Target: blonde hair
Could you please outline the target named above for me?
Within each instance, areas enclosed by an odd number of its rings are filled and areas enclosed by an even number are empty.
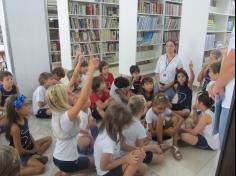
[[[159,93],[154,97],[153,101],[153,105],[156,106],[160,105],[161,104],[165,104],[169,102],[169,101],[166,97],[164,93]]]
[[[223,56],[222,52],[220,51],[222,50],[213,50],[213,52],[212,50],[210,54],[214,56],[217,61],[218,61],[222,60]]]
[[[9,146],[1,145],[0,148],[0,175],[3,176],[15,176],[19,174],[20,170],[20,160],[18,152],[14,148]]]
[[[138,115],[145,107],[146,100],[145,100],[144,96],[140,95],[135,95],[131,97],[128,103],[130,109],[133,115]]]
[[[69,105],[69,101],[67,92],[66,88],[63,84],[60,84],[52,86],[47,90],[46,95],[46,100],[48,104],[50,109],[55,112],[63,112],[68,110],[72,107]]]

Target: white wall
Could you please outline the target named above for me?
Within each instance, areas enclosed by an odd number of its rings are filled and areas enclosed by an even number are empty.
[[[184,0],[183,2],[183,6],[182,19],[181,26],[180,41],[179,54],[184,60],[183,59],[185,69],[189,71],[188,66],[191,60],[193,61],[195,74],[199,73],[201,69],[203,61],[204,55],[205,40],[207,31],[208,19],[209,12],[210,8],[210,0]],[[199,85],[199,83],[195,82],[194,85]]]
[[[31,98],[33,92],[35,88],[38,84],[38,77],[40,73],[46,71],[50,71],[49,55],[48,28],[47,26],[46,5],[44,0],[26,0],[22,1],[16,0],[1,0],[3,3],[3,7],[5,15],[5,20],[4,27],[7,32],[7,48],[10,54],[8,57],[11,57],[13,70],[16,80],[21,92],[22,93]]]

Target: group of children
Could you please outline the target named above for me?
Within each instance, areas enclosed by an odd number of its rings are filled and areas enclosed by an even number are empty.
[[[66,73],[69,81],[68,85],[61,84],[61,79],[66,76],[63,68],[57,68],[51,73],[42,73],[39,77],[40,86],[34,91],[32,100],[33,112],[36,117],[42,119],[51,117],[51,126],[56,142],[53,154],[53,161],[60,171],[59,175],[67,175],[95,167],[99,176],[121,176],[144,175],[147,169],[146,164],[160,164],[164,159],[164,153],[170,149],[176,161],[183,158],[178,145],[181,140],[193,146],[207,150],[220,150],[219,135],[213,134],[214,116],[214,100],[210,98],[207,92],[207,88],[216,81],[219,75],[222,55],[219,51],[213,51],[210,57],[209,64],[202,69],[198,77],[198,81],[207,80],[203,91],[198,94],[196,102],[192,107],[192,85],[194,78],[193,67],[190,63],[190,78],[186,70],[178,68],[173,88],[177,94],[173,100],[169,100],[163,92],[155,92],[155,83],[152,77],[144,77],[140,75],[140,70],[138,66],[130,66],[131,78],[119,77],[115,78],[109,71],[109,66],[105,61],[100,62],[92,56],[87,64],[84,60],[82,51],[78,50],[74,64],[74,69]],[[23,166],[19,175],[35,175],[43,173],[48,159],[43,153],[48,149],[52,142],[52,138],[50,136],[37,140],[30,134],[27,117],[32,113],[30,101],[24,96],[19,94],[19,89],[14,85],[11,73],[5,71],[1,73],[0,78],[1,83],[0,90],[2,116],[0,125],[2,130],[6,132],[6,138],[18,152]],[[172,144],[167,144],[164,139],[173,138]],[[94,77],[95,72],[98,67],[100,72],[99,76]]]

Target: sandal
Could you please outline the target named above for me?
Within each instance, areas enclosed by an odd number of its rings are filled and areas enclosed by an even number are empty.
[[[172,148],[172,146],[167,144],[160,144],[160,147],[163,152],[164,153]]]
[[[172,148],[172,153],[174,158],[178,161],[182,160],[183,158],[183,156],[180,151],[178,147],[174,146]]]

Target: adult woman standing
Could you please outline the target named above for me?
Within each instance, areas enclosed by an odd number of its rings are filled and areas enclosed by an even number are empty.
[[[183,64],[182,61],[176,52],[176,45],[174,41],[170,40],[169,39],[166,43],[166,54],[161,56],[158,61],[157,64],[155,72],[156,74],[157,87],[156,92],[164,92],[170,101],[174,98],[175,94],[176,94],[173,88],[175,77],[177,69],[183,68]]]

